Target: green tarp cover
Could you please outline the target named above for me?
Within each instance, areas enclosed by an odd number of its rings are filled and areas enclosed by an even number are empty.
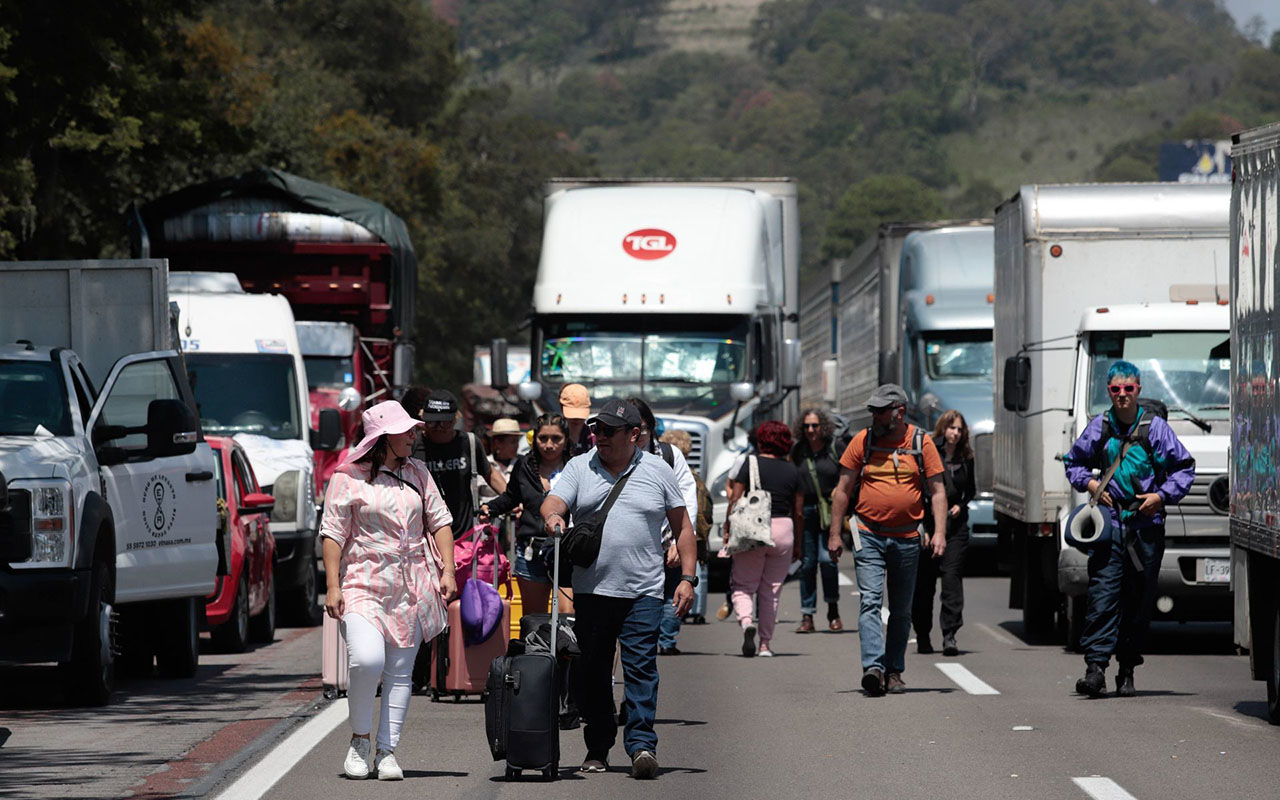
[[[139,211],[145,237],[135,237],[135,255],[147,257],[145,242],[149,239],[153,243],[163,241],[163,222],[219,200],[234,198],[280,198],[285,210],[329,214],[360,224],[377,236],[391,248],[393,281],[390,290],[395,323],[401,329],[404,340],[412,340],[417,267],[415,256],[405,224],[401,219],[381,204],[332,187],[275,169],[257,169],[237,175],[189,186],[144,204]]]

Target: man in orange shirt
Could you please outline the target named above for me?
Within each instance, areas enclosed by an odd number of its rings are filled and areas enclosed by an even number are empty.
[[[874,391],[866,404],[872,416],[872,425],[854,437],[840,458],[841,474],[832,496],[832,517],[828,546],[833,561],[837,561],[842,551],[841,529],[853,495],[855,572],[861,596],[859,627],[864,690],[871,696],[905,692],[903,673],[917,566],[923,545],[935,559],[945,551],[947,503],[942,475],[943,465],[931,436],[905,422],[906,392],[896,384],[883,384]],[[920,528],[926,512],[926,486],[935,524],[933,537],[926,537]],[[887,575],[889,614],[886,637],[882,630],[881,610]]]

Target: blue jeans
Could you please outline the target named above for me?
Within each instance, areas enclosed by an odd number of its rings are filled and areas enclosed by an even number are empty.
[[[678,567],[673,569],[667,569],[665,573],[664,586],[664,598],[661,616],[658,644],[660,648],[666,648],[675,647],[677,638],[682,624],[682,618],[676,614],[673,606],[674,592],[679,583],[682,574],[681,569]]]
[[[863,549],[855,553],[855,572],[861,597],[859,623],[862,669],[875,667],[887,672],[904,672],[906,647],[911,625],[911,614],[917,568],[922,545],[917,537],[906,538],[877,535],[863,529],[860,534]],[[882,629],[881,610],[887,577],[889,617],[887,625],[887,641]]]
[[[805,505],[804,509],[803,554],[799,575],[801,606],[801,614],[815,615],[817,604],[817,577],[820,569],[823,588],[824,602],[828,604],[839,603],[839,588],[837,567],[831,560],[826,544],[828,533],[821,529],[817,505]]]
[[[574,629],[582,653],[573,671],[588,757],[605,760],[617,739],[617,724],[612,684],[614,649],[620,645],[625,699],[628,710],[623,737],[624,747],[629,757],[641,749],[656,753],[657,738],[654,726],[658,689],[657,648],[662,599],[657,597],[621,598],[589,594],[576,594],[574,600],[576,616]]]
[[[1165,547],[1164,525],[1124,530],[1113,517],[1113,532],[1123,531],[1123,535],[1113,537],[1111,546],[1097,547],[1090,552],[1088,563],[1089,582],[1086,613],[1081,641],[1086,662],[1107,667],[1113,652],[1121,669],[1131,670],[1144,662],[1142,654],[1157,593],[1157,581]],[[1138,571],[1126,545],[1131,542],[1144,570]]]
[[[695,589],[694,599],[689,613],[694,616],[705,617],[706,613],[708,590],[708,569],[706,563],[698,562],[696,569],[696,574],[699,580],[699,584]]]

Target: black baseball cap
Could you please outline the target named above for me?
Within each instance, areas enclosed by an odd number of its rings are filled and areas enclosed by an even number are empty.
[[[454,421],[458,410],[458,402],[452,393],[446,390],[433,390],[428,396],[423,406],[421,419],[428,422],[439,421]]]
[[[598,422],[611,427],[641,428],[643,424],[639,410],[624,399],[615,397],[604,400],[598,404],[599,411],[588,420],[588,424]]]

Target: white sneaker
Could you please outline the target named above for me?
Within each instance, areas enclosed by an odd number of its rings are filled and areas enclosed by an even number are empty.
[[[403,772],[396,759],[393,751],[383,750],[379,749],[376,755],[374,765],[378,780],[402,780],[404,776]]]
[[[344,763],[344,772],[349,779],[364,779],[368,777],[370,772],[369,758],[371,745],[368,738],[353,737]]]

